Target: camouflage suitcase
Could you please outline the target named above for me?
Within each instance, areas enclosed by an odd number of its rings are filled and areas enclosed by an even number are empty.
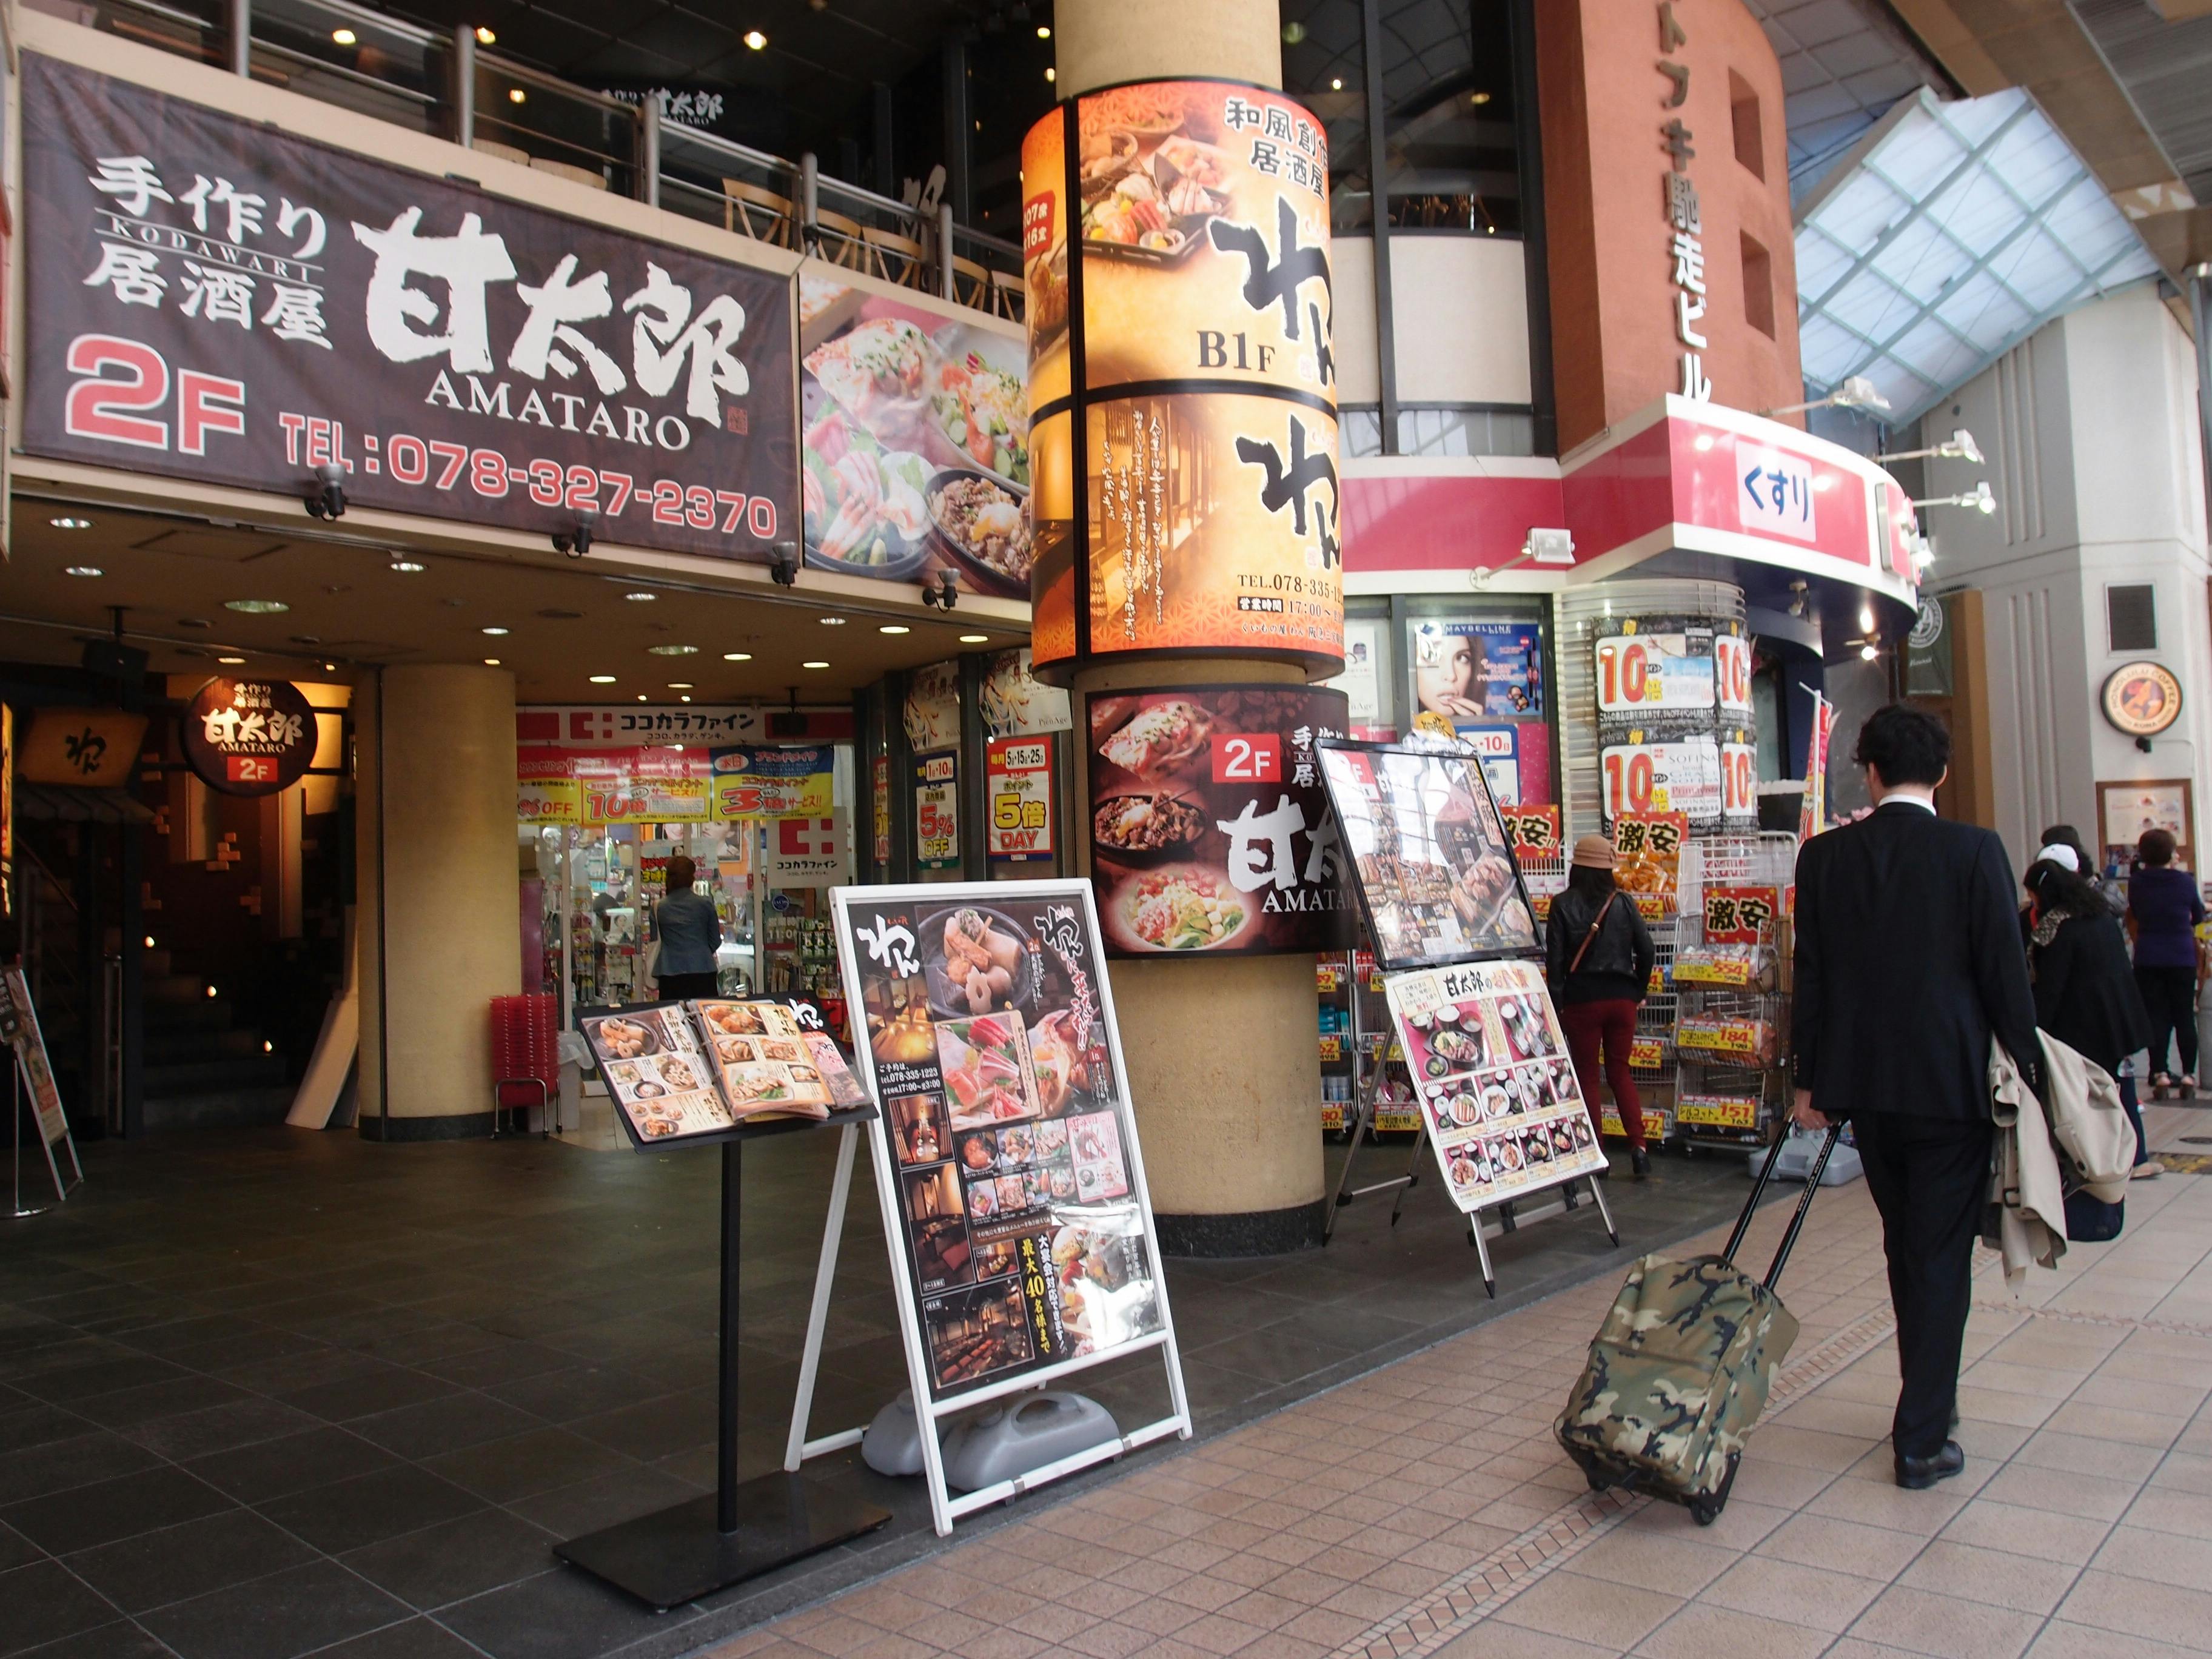
[[[1733,1259],[1770,1180],[1784,1140],[1775,1142],[1723,1254],[1680,1261],[1650,1255],[1636,1263],[1591,1345],[1588,1364],[1554,1428],[1560,1443],[1598,1492],[1618,1486],[1685,1504],[1700,1526],[1716,1520],[1727,1501],[1746,1438],[1765,1407],[1777,1371],[1800,1328],[1773,1291],[1840,1133],[1830,1130],[1780,1246],[1763,1282],[1735,1267]]]

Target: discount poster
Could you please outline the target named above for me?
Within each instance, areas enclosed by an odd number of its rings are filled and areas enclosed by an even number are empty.
[[[1011,862],[1049,861],[1054,854],[1052,742],[1048,736],[990,738],[987,749],[987,797],[986,853],[991,860]]]
[[[840,889],[835,901],[846,982],[862,1039],[859,1052],[884,1113],[871,1133],[894,1260],[933,1399],[1150,1345],[1167,1330],[1167,1308],[1093,910],[1082,882]]]
[[[1340,495],[1331,331],[1326,131],[1317,117],[1279,93],[1224,82],[1173,81],[1119,86],[1065,103],[1030,131],[1023,147],[1024,234],[1037,560],[1033,583],[1036,664],[1062,675],[1076,662],[1158,650],[1234,649],[1287,658],[1314,672],[1336,672],[1343,659]]]
[[[1606,1169],[1540,963],[1505,960],[1398,973],[1385,981],[1388,1001],[1448,1189],[1461,1211],[1468,1212]]]
[[[1756,828],[1758,769],[1751,711],[1752,648],[1741,620],[1662,616],[1623,617],[1594,642],[1601,811],[1607,830],[1621,815],[1680,814],[1697,834]]]
[[[1353,930],[1337,824],[1328,814],[1314,745],[1346,732],[1349,717],[1345,694],[1318,687],[1230,685],[1088,699],[1087,714],[1092,867],[1109,952],[1118,955],[1327,952],[1349,949]]]

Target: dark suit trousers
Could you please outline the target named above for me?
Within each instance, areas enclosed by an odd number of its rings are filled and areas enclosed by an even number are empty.
[[[1900,1114],[1862,1113],[1852,1115],[1853,1132],[1872,1197],[1882,1218],[1889,1282],[1897,1320],[1901,1387],[1892,1431],[1895,1455],[1923,1457],[1936,1455],[1948,1437],[1969,1308],[1972,1250],[1981,1229],[1988,1193],[1994,1128],[1987,1121],[1961,1121]]]

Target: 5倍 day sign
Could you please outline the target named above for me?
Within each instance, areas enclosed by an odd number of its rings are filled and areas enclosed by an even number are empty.
[[[349,503],[549,534],[596,512],[600,536],[633,544],[762,560],[797,520],[791,289],[783,277],[605,230],[323,145],[33,53],[23,58],[24,193],[29,232],[27,384],[21,443],[28,453],[275,492],[302,492],[325,465],[340,468]]]
[[[993,860],[1009,861],[1048,860],[1054,855],[1052,743],[1050,736],[991,738],[987,753],[988,814],[986,832],[987,855]]]

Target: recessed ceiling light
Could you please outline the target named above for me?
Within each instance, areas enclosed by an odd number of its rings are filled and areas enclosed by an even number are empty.
[[[723,653],[723,660],[732,662],[748,662],[753,659],[751,653],[742,652],[730,652]]]
[[[67,531],[78,531],[91,527],[92,521],[86,518],[72,515],[60,515],[49,520],[51,526]]]
[[[479,44],[487,46],[495,44],[497,38],[495,32],[490,27],[484,26],[477,26],[474,31],[476,38]]]
[[[987,634],[973,633],[958,635],[959,642],[965,644],[979,644],[988,642],[989,637]]]
[[[487,636],[505,636],[509,633],[509,629],[503,626],[485,626],[479,630]]]
[[[642,702],[649,700],[647,695],[643,693],[639,693],[636,700]]]
[[[750,49],[757,52],[763,50],[768,43],[768,37],[758,29],[748,30],[742,38],[745,46]]]
[[[522,88],[510,88],[507,96],[510,102],[518,105],[526,102],[526,94]]]
[[[1056,70],[1054,67],[1048,66],[1044,71],[1044,77],[1048,83],[1056,83]]]
[[[626,600],[635,602],[649,602],[656,600],[658,597],[657,593],[652,591],[640,590],[626,592],[623,597]]]
[[[694,683],[684,682],[668,683],[667,689],[675,690],[681,691],[694,689]]]
[[[325,662],[322,665],[325,672],[337,672],[337,665],[331,662]]]
[[[489,666],[501,666],[501,659],[495,657],[488,657],[483,659],[483,665]]]
[[[1041,40],[1049,40],[1052,36],[1052,30],[1049,26],[1041,25],[1036,27],[1036,37]]]
[[[911,630],[909,627],[901,624],[884,624],[879,626],[878,633],[887,635],[902,635],[909,634]]]
[[[611,674],[596,674],[589,677],[590,683],[596,684],[611,684],[616,683],[617,676]]]
[[[83,578],[97,578],[105,574],[102,568],[91,565],[72,565],[64,568],[64,574],[70,576]]]
[[[1333,77],[1331,82],[1332,90],[1341,90],[1343,84],[1341,77]]]
[[[420,574],[427,568],[423,563],[410,559],[396,558],[392,561],[388,567],[392,572],[401,574]]]
[[[805,669],[811,670],[821,670],[829,668],[830,665],[825,660],[809,660],[802,663],[801,666]]]
[[[270,615],[285,613],[291,608],[284,602],[269,599],[245,599],[225,601],[225,607],[234,611],[251,615]]]
[[[647,647],[648,653],[666,657],[677,657],[697,654],[700,648],[694,645],[680,644],[661,644]]]
[[[685,694],[680,696],[679,701],[684,703],[689,703],[693,700],[689,694]]]
[[[247,660],[245,657],[234,655],[223,655],[217,658],[219,663],[227,665],[241,665]]]
[[[331,35],[333,42],[343,46],[349,46],[356,44],[358,38],[355,31],[348,27],[342,27],[333,30]]]
[[[1478,106],[1486,105],[1492,99],[1492,94],[1486,91],[1476,91],[1470,94],[1469,101],[1471,105]]]
[[[848,619],[841,616],[825,615],[817,619],[823,626],[840,626],[846,625]]]

